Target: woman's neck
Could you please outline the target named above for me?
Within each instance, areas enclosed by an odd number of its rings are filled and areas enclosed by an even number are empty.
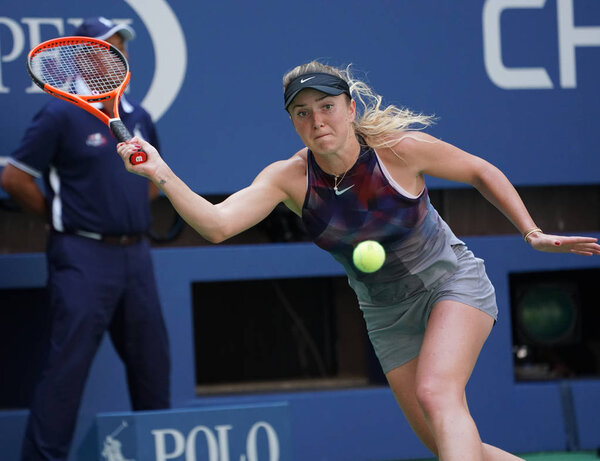
[[[333,176],[340,176],[344,174],[355,164],[360,152],[361,146],[354,135],[338,152],[327,154],[321,154],[313,152],[316,162],[323,171]]]

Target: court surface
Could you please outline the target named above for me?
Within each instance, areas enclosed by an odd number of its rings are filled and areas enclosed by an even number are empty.
[[[528,461],[599,461],[600,457],[594,451],[586,451],[584,452],[548,452],[524,454],[517,455]],[[411,460],[414,461],[435,461],[435,458],[427,458],[425,459]]]
[[[520,455],[527,461],[596,461],[600,460],[600,459],[595,452],[589,452],[573,452],[551,453],[542,453],[526,454]]]

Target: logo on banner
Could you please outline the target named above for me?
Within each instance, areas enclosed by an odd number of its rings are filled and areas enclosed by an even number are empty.
[[[234,453],[230,444],[230,432],[234,425],[218,425],[212,428],[202,425],[194,427],[186,434],[174,428],[151,430],[155,444],[155,461],[165,461],[185,455],[186,461],[280,461],[280,444],[277,432],[272,425],[265,421],[257,421],[250,429],[246,435],[245,446],[245,453]],[[197,457],[197,445],[199,437],[203,439],[204,450],[201,457]],[[266,440],[265,450],[259,454],[259,440]],[[233,453],[233,458],[229,455]]]
[[[179,93],[187,69],[187,52],[184,33],[176,16],[166,0],[125,0],[143,22],[151,38],[151,45],[155,54],[155,71],[149,88],[141,103],[156,122],[168,110]],[[84,18],[37,17],[32,14],[18,19],[0,15],[0,27],[7,29],[12,39],[12,47],[0,50],[0,95],[18,91],[29,93],[38,93],[42,91],[27,77],[22,64],[29,50],[45,40],[66,34],[66,32],[79,26]],[[11,62],[19,64],[18,71],[22,78],[23,86],[18,89],[9,87],[6,82],[6,70]],[[114,18],[113,22],[131,24],[133,19],[125,18]],[[50,36],[47,30],[55,30]]]
[[[135,461],[134,459],[124,458],[121,448],[123,444],[116,438],[119,433],[125,429],[128,425],[126,421],[122,421],[121,425],[118,427],[110,434],[104,439],[103,448],[101,454],[103,458],[107,461]]]
[[[121,415],[101,415],[97,418],[98,428],[98,445],[97,452],[103,456],[104,461],[135,461],[124,456],[130,456],[138,461],[285,461],[292,457],[292,445],[289,421],[289,406],[287,402],[280,403],[203,408],[191,408],[135,413],[126,418]]]

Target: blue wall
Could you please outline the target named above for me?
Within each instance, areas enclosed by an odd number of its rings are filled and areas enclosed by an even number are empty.
[[[173,405],[178,407],[275,402],[285,400],[290,403],[292,437],[297,460],[376,460],[424,457],[428,455],[409,429],[387,387],[333,391],[264,394],[222,397],[199,397],[194,394],[194,365],[191,317],[191,283],[199,281],[341,275],[340,267],[327,254],[310,244],[281,245],[203,247],[172,250],[154,250],[153,254],[160,292],[172,345],[173,368],[172,379]],[[500,318],[484,348],[468,388],[469,404],[485,441],[518,452],[565,449],[567,443],[558,382],[536,383],[514,383],[512,363],[508,275],[512,272],[590,268],[598,266],[594,258],[539,253],[526,246],[519,237],[466,238],[466,243],[486,261],[489,275],[496,288]],[[105,341],[92,369],[81,411],[75,446],[85,455],[94,416],[99,412],[129,410],[122,366],[109,343]],[[600,443],[600,412],[600,380],[576,380],[570,382],[574,398],[581,448],[592,449]],[[43,254],[7,256],[0,257],[0,274],[17,273],[28,274],[31,287],[44,285]],[[5,440],[7,453],[17,453],[23,413],[9,413],[0,418],[0,433],[15,435]],[[3,277],[0,288],[26,285],[10,277]]]
[[[260,169],[269,162],[289,156],[301,146],[282,108],[281,75],[293,66],[318,57],[334,65],[350,64],[389,102],[440,117],[430,132],[498,165],[516,185],[597,184],[600,173],[597,151],[600,140],[597,124],[600,95],[600,2],[581,0],[464,0],[459,3],[440,0],[405,1],[307,0],[300,4],[275,0],[206,2],[149,0],[108,0],[98,3],[58,0],[48,3],[0,1],[0,101],[4,110],[0,116],[0,163],[15,148],[29,119],[51,97],[31,91],[24,64],[27,50],[39,42],[72,31],[80,18],[98,14],[130,22],[139,35],[130,45],[132,73],[131,96],[143,102],[157,120],[163,152],[176,172],[196,191],[206,194],[229,193],[248,184]],[[404,421],[387,388],[230,397],[198,398],[194,393],[194,367],[190,284],[199,281],[284,277],[341,275],[341,269],[327,254],[308,244],[233,246],[154,250],[153,256],[173,351],[173,403],[181,407],[289,400],[296,456],[302,460],[386,459],[428,456]],[[517,452],[562,449],[567,445],[558,382],[517,384],[513,380],[507,274],[511,272],[599,267],[595,258],[540,254],[527,247],[519,237],[466,239],[477,255],[487,260],[488,272],[497,289],[500,319],[483,351],[469,387],[470,405],[485,440]],[[73,459],[87,459],[92,421],[97,412],[129,409],[122,367],[109,343],[105,341],[94,364],[81,410]],[[600,445],[600,382],[596,380],[571,381],[580,440],[585,449]],[[46,278],[43,254],[0,255],[0,288],[42,287]],[[25,413],[0,411],[0,450],[7,461],[16,459]],[[455,186],[431,177],[430,188]],[[578,45],[579,31],[589,35],[589,46]],[[177,84],[171,90],[164,82],[170,71]]]

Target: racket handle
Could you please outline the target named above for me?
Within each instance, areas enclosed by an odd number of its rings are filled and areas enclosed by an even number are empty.
[[[109,126],[112,132],[115,136],[119,142],[123,142],[127,141],[132,138],[132,136],[127,128],[124,124],[120,119],[114,119],[109,122]],[[141,149],[136,152],[130,156],[129,160],[132,165],[143,163],[147,160],[147,154]]]

